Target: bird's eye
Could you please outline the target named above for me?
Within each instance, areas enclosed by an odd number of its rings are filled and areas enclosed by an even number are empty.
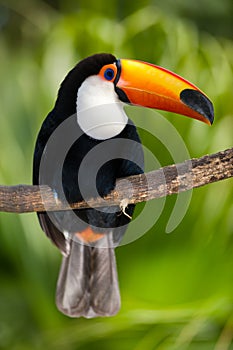
[[[113,82],[115,78],[117,75],[117,66],[114,64],[109,64],[104,66],[103,66],[99,73],[99,75],[101,78],[110,82]]]
[[[107,68],[104,73],[104,78],[109,81],[111,81],[114,77],[115,73],[113,69],[111,68]]]

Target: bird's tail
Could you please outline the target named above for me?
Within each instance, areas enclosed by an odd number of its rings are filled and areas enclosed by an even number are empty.
[[[70,252],[68,256],[63,258],[62,264],[57,285],[56,302],[58,309],[63,313],[71,317],[82,317],[90,318],[102,316],[111,316],[117,313],[120,307],[120,297],[114,248],[107,246],[109,238],[107,233],[100,241],[104,241],[104,248],[94,246],[90,246],[79,243],[74,240],[70,241]]]

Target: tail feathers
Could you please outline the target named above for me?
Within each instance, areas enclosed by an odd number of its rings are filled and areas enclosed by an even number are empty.
[[[118,278],[116,264],[115,253],[113,248],[93,248],[92,253],[93,269],[93,273],[91,277],[91,306],[97,316],[108,316],[115,315],[119,311],[120,307],[120,295],[118,283]]]
[[[86,263],[90,258],[90,250],[87,246],[71,242],[71,248],[70,253],[67,257],[63,257],[62,263],[59,276],[57,285],[56,302],[58,309],[65,314],[70,316],[77,317],[81,316],[87,313],[89,308],[89,294],[88,283],[90,272],[89,264]]]
[[[71,317],[82,317],[91,318],[101,316],[110,316],[114,315],[119,311],[120,305],[120,297],[114,249],[110,248],[91,247],[71,241],[71,248],[69,256],[63,258],[61,269],[57,285],[56,301],[58,309],[65,314]],[[102,240],[107,240],[110,238],[106,235]]]

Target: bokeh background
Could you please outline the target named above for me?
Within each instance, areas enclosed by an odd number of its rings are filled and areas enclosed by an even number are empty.
[[[22,350],[31,349],[66,349],[70,350],[99,349],[144,350],[161,349],[224,350],[233,348],[233,184],[231,179],[194,190],[188,212],[179,226],[170,235],[164,232],[177,196],[167,198],[163,213],[152,229],[140,239],[117,249],[117,257],[122,298],[122,309],[116,317],[104,319],[70,319],[57,311],[54,300],[56,282],[61,256],[43,234],[34,214],[0,214],[0,349]],[[184,140],[192,158],[232,147],[233,131],[233,0],[160,1],[154,0],[97,0],[53,0],[24,0],[20,1],[0,0],[0,183],[10,185],[22,183],[30,184],[33,150],[36,136],[43,119],[53,106],[59,84],[76,62],[90,54],[98,52],[110,52],[119,57],[140,59],[161,65],[182,75],[196,84],[210,96],[215,106],[216,120],[211,128],[199,122],[167,113],[163,113],[173,124]],[[143,144],[150,145],[162,165],[170,164],[172,160],[164,145],[142,133]]]

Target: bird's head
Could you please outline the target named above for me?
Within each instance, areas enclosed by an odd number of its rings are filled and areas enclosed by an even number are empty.
[[[72,104],[71,98],[75,99],[78,122],[83,131],[94,138],[99,139],[106,139],[114,136],[120,133],[127,123],[127,117],[123,109],[124,103],[162,110],[180,114],[202,121],[210,125],[213,123],[214,116],[213,105],[206,95],[198,88],[194,85],[181,77],[161,67],[148,63],[140,61],[127,59],[116,59],[113,55],[107,54],[96,54],[85,59],[79,63],[74,68],[67,76],[62,84],[59,92],[58,99],[67,95],[66,103]]]

